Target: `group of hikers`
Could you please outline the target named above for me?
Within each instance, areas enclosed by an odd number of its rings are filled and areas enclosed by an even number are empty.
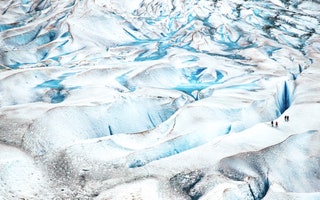
[[[285,121],[289,121],[289,116],[287,115],[284,116]]]
[[[275,121],[271,121],[271,125],[273,128],[275,124],[275,127],[278,127],[278,121],[273,122]],[[290,116],[286,115],[285,114],[284,119],[286,122],[289,121],[289,117]]]

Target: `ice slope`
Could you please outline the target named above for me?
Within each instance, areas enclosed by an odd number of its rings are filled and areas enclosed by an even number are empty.
[[[320,199],[319,103],[320,79],[320,1],[286,1],[270,0],[266,1],[146,0],[119,1],[81,0],[56,1],[44,0],[14,0],[0,3],[0,199],[228,199]],[[279,121],[279,127],[271,127],[270,121]],[[290,115],[290,121],[284,121],[284,115]]]

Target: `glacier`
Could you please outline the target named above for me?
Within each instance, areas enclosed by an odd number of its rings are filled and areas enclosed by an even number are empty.
[[[267,200],[282,199],[320,199],[320,103],[320,2],[316,0],[237,0],[191,0],[187,1],[175,0],[70,0],[62,1],[40,0],[12,0],[0,2],[0,199],[185,199],[198,200],[215,199],[262,199]],[[278,127],[272,127],[271,121],[279,123]],[[290,116],[290,121],[284,120],[284,116]]]

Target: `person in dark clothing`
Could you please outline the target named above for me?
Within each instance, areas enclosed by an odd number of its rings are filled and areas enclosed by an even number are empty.
[[[289,121],[289,116],[287,115],[285,115],[285,121]]]
[[[275,122],[271,121],[271,125],[273,128],[274,123]]]

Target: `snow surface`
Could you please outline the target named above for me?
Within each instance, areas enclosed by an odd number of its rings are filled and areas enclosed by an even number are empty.
[[[39,0],[14,0],[0,2],[0,199],[211,199],[320,199],[320,6],[320,1],[244,0],[207,1],[201,0],[180,1],[150,0],[71,0],[61,1]],[[278,122],[278,127],[271,127],[271,121]],[[289,121],[283,120],[286,115],[290,117]]]

